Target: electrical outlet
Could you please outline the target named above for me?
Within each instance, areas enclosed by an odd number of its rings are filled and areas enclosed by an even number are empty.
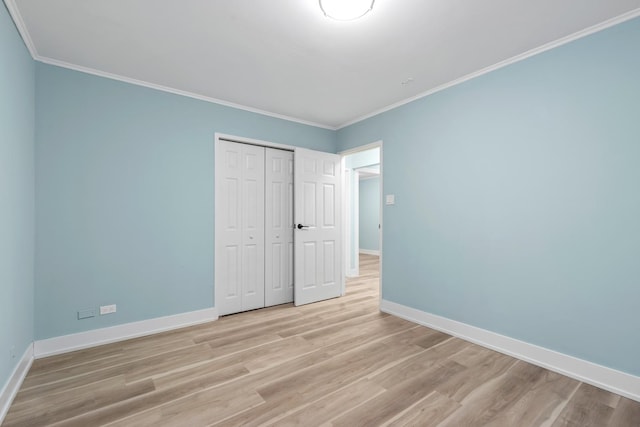
[[[116,312],[116,304],[114,304],[110,305],[100,306],[100,315],[104,315],[114,313]]]
[[[96,316],[96,310],[92,308],[90,309],[78,310],[77,315],[78,320],[94,317]]]

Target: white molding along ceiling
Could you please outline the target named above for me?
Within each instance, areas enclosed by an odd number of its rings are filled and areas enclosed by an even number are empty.
[[[371,11],[356,21],[342,22],[325,17],[317,0],[186,0],[178,2],[165,0],[4,0],[32,56],[38,61],[284,119],[331,129],[339,128],[624,21],[640,16],[640,0],[538,0],[406,0],[402,1],[376,0]]]

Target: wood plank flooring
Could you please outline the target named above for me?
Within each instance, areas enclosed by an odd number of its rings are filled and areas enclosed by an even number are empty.
[[[360,278],[348,281],[346,297],[300,307],[286,305],[224,317],[216,322],[42,359],[35,361],[2,426],[260,426],[487,426],[593,426],[640,427],[640,404],[541,368],[378,311],[378,257],[362,255]]]

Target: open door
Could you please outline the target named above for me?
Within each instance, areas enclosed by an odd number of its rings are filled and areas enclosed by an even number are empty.
[[[342,242],[341,231],[341,159],[339,155],[296,148],[294,155],[294,259],[295,269],[294,302],[296,306],[337,297],[342,294],[341,253]]]

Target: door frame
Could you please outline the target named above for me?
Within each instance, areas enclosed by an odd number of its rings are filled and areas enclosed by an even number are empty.
[[[216,267],[216,260],[217,256],[216,251],[216,231],[220,225],[216,219],[217,203],[217,196],[215,192],[216,184],[216,171],[215,164],[218,152],[219,141],[221,140],[252,145],[269,148],[275,148],[295,152],[295,146],[292,146],[255,139],[225,134],[216,132],[214,135],[214,173],[213,180],[214,202],[214,234],[213,238],[214,248],[214,255],[213,259],[214,265],[214,291],[213,295],[214,299],[214,308],[223,299],[223,290],[221,286],[217,286],[218,269]]]
[[[351,264],[351,257],[353,248],[351,242],[359,242],[359,173],[357,169],[346,169],[344,165],[344,155],[343,158],[341,165],[345,176],[343,184],[344,189],[343,194],[343,212],[344,238],[343,249],[345,252],[343,256],[343,261],[345,265],[344,274],[346,281],[346,277],[359,277],[359,262],[357,258],[352,269]],[[341,295],[345,295],[344,287]]]
[[[383,218],[384,194],[383,187],[384,177],[383,140],[379,140],[374,142],[362,145],[349,149],[338,152],[342,159],[341,164],[342,170],[345,171],[345,160],[346,156],[360,152],[376,148],[380,148],[380,193],[379,216],[380,225],[379,236],[379,286],[380,304],[382,300],[382,270],[383,248],[383,231],[384,227]],[[350,227],[351,227],[350,221],[347,221],[349,212],[348,207],[348,203],[351,191],[346,189],[342,192],[343,202],[343,207],[342,211],[343,215],[343,249],[346,261],[346,256],[350,256],[351,246],[349,237],[351,233]],[[343,262],[343,277],[346,277],[347,269],[351,267],[348,262]],[[343,285],[342,294],[345,295],[345,280],[343,280]],[[356,259],[356,266],[355,271],[359,272],[359,264]]]

